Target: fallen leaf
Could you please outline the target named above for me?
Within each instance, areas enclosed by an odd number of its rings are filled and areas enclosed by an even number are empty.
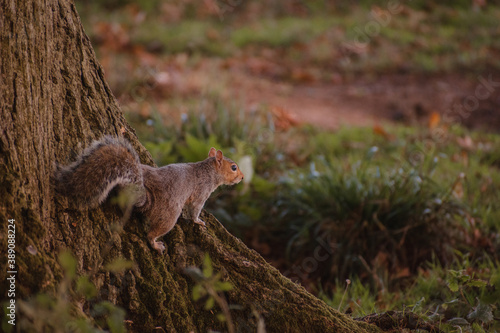
[[[286,110],[282,107],[278,106],[271,106],[270,110],[273,117],[275,127],[278,129],[284,130],[285,131],[293,127],[300,125],[300,123],[298,119],[292,114]]]
[[[377,124],[376,123],[373,127],[373,132],[377,135],[381,136],[388,140],[392,139],[391,138],[391,136],[387,133],[383,127]]]
[[[310,71],[300,68],[293,68],[291,74],[291,78],[293,81],[300,82],[305,82],[310,83],[316,81],[316,77]]]
[[[387,268],[388,266],[388,259],[389,255],[385,252],[383,251],[379,251],[376,256],[371,262],[374,267],[383,267]]]
[[[460,199],[462,199],[464,195],[464,190],[462,182],[463,178],[465,177],[463,173],[461,173],[453,185],[452,190],[452,194],[455,198]]]
[[[465,150],[461,152],[461,159],[463,164],[467,167],[469,163],[469,157],[467,151],[465,151]]]
[[[396,278],[402,278],[411,276],[410,271],[408,267],[404,267],[406,268],[398,269],[397,275],[396,273]]]
[[[440,115],[436,112],[432,112],[432,114],[430,115],[428,127],[431,129],[435,128],[439,125],[440,121]]]

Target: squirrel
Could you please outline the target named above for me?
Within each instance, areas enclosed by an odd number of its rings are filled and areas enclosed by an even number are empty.
[[[194,163],[183,163],[171,164],[157,168],[141,164],[138,155],[129,142],[124,139],[107,136],[94,142],[79,155],[75,162],[65,166],[57,165],[54,178],[55,191],[73,200],[77,206],[82,207],[94,208],[104,202],[113,188],[119,186],[120,189],[131,185],[137,194],[133,200],[134,208],[140,212],[149,219],[150,225],[147,236],[151,246],[161,254],[165,249],[164,243],[156,240],[168,233],[175,225],[184,207],[195,223],[205,226],[205,222],[198,217],[206,201],[212,192],[221,185],[234,185],[240,182],[244,177],[237,164],[223,155],[222,151],[211,147],[207,159]]]

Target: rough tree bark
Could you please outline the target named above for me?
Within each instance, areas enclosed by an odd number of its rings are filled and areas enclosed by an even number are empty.
[[[70,249],[78,261],[78,273],[85,274],[96,264],[103,265],[120,256],[135,262],[135,266],[121,274],[100,270],[91,277],[99,290],[99,296],[125,308],[130,331],[145,332],[161,326],[167,332],[204,332],[210,329],[225,330],[225,324],[218,322],[213,313],[191,299],[192,279],[183,273],[187,266],[200,266],[204,253],[209,253],[215,270],[221,272],[224,279],[236,287],[225,295],[230,303],[241,307],[230,311],[238,332],[255,331],[256,321],[252,311],[262,314],[268,332],[376,332],[377,327],[354,321],[334,310],[283,276],[256,253],[226,231],[216,219],[206,214],[207,230],[182,219],[164,239],[168,249],[163,257],[148,247],[142,218],[133,215],[122,233],[116,233],[110,226],[120,221],[120,215],[110,203],[99,209],[79,210],[72,208],[66,199],[55,195],[50,183],[56,161],[66,163],[93,140],[106,134],[127,137],[139,153],[143,163],[152,164],[150,156],[137,140],[134,131],[126,122],[105,80],[88,38],[85,34],[73,3],[66,0],[2,0],[0,11],[0,104],[0,249],[2,266],[0,272],[2,300],[6,299],[6,275],[7,221],[15,218],[16,234],[16,299],[25,299],[38,292],[55,290],[62,275],[56,256],[63,249]],[[108,244],[112,245],[110,251],[102,251]]]

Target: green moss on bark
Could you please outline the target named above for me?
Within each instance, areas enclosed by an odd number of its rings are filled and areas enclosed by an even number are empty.
[[[125,120],[105,80],[72,2],[65,0],[47,0],[43,3],[27,0],[5,0],[0,11],[0,35],[10,37],[2,39],[0,70],[2,77],[0,84],[0,122],[2,129],[0,136],[0,225],[5,229],[0,235],[0,248],[5,249],[7,245],[5,226],[8,219],[16,219],[16,258],[19,272],[17,281],[18,299],[30,297],[37,293],[54,291],[63,278],[56,257],[61,250],[70,250],[77,259],[78,274],[86,274],[100,292],[95,299],[84,303],[82,307],[89,315],[92,303],[107,300],[124,308],[127,312],[128,327],[131,332],[145,332],[161,326],[167,332],[226,330],[225,324],[216,320],[215,311],[203,310],[203,304],[192,301],[191,294],[194,283],[184,272],[186,267],[201,266],[205,252],[210,255],[215,270],[222,273],[222,280],[230,281],[234,288],[226,294],[228,302],[240,307],[230,312],[238,332],[255,332],[254,310],[264,318],[268,332],[376,332],[376,327],[356,322],[334,310],[283,276],[239,240],[227,232],[214,217],[204,214],[207,229],[183,219],[164,239],[168,249],[163,256],[151,249],[146,239],[145,221],[136,215],[127,222],[122,233],[113,227],[120,224],[120,217],[112,205],[107,204],[98,209],[78,210],[67,199],[56,195],[50,183],[55,163],[68,163],[73,153],[78,153],[94,139],[107,135],[122,136],[128,139],[139,152],[143,163],[152,164],[150,156],[137,140],[134,132]],[[110,262],[119,257],[133,261],[136,266],[122,273],[111,273],[103,268],[103,263]],[[1,269],[0,274],[2,290],[6,290],[5,270]],[[75,309],[79,308],[81,299],[74,299]]]

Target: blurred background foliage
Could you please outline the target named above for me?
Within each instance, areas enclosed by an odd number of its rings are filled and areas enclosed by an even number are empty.
[[[368,126],[344,126],[333,129],[300,121],[278,103],[260,100],[267,93],[289,91],[294,85],[356,85],[359,79],[376,80],[382,76],[402,75],[410,81],[417,76],[424,87],[427,79],[445,76],[460,83],[469,79],[468,95],[473,95],[478,75],[498,77],[500,65],[500,1],[276,1],[158,1],[115,0],[111,1],[77,1],[77,7],[113,90],[128,119],[159,165],[204,159],[212,145],[242,165],[247,176],[244,184],[218,190],[205,205],[227,228],[283,272],[334,307],[358,315],[394,309],[415,311],[451,330],[458,325],[469,331],[499,330],[500,304],[499,236],[500,222],[500,139],[496,125],[475,113],[471,118],[454,114],[454,121],[445,121],[444,109],[412,107],[412,113]],[[500,101],[495,90],[486,108],[499,119]],[[482,130],[470,125],[473,118]],[[326,113],[324,121],[336,116]],[[402,103],[409,96],[400,96]]]

